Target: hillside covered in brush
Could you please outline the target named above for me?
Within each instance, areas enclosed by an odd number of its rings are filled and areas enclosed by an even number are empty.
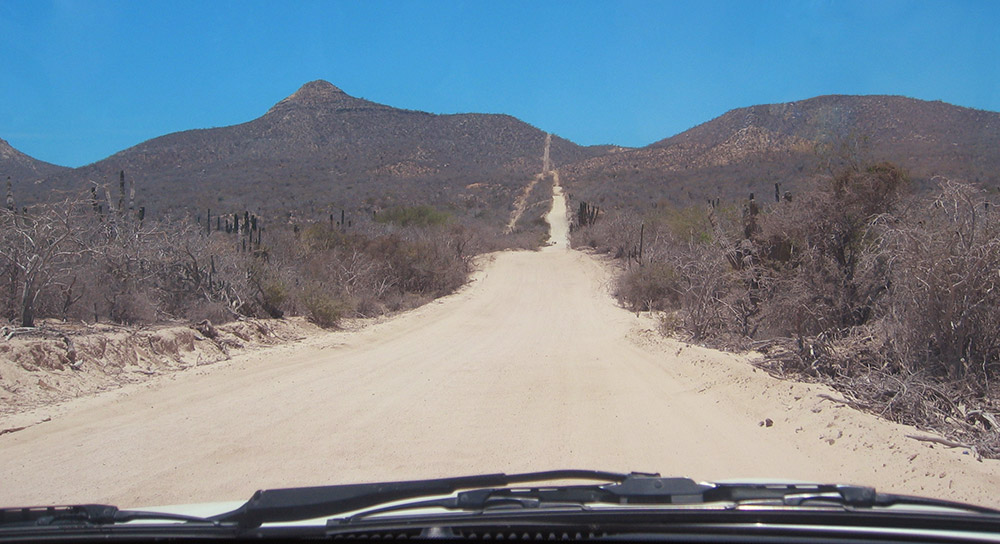
[[[398,109],[350,96],[326,81],[309,82],[255,120],[238,125],[173,133],[141,143],[91,165],[50,176],[43,185],[22,187],[28,198],[40,198],[45,189],[87,188],[88,180],[116,182],[119,170],[137,181],[137,198],[155,213],[172,209],[257,210],[266,215],[291,211],[300,215],[319,215],[345,208],[374,210],[423,202],[452,208],[457,212],[501,220],[508,212],[518,190],[541,169],[545,133],[511,116],[490,114],[441,115]],[[600,153],[553,136],[550,154],[556,167]]]
[[[263,216],[317,218],[345,209],[355,214],[424,203],[497,226],[503,225],[521,188],[540,171],[546,133],[511,116],[492,114],[434,114],[395,108],[350,96],[326,81],[309,82],[258,118],[238,125],[173,133],[141,143],[88,166],[70,170],[29,158],[0,140],[0,177],[12,177],[16,202],[30,203],[50,197],[53,191],[84,191],[92,181],[115,183],[121,170],[136,181],[137,199],[155,215],[172,210],[230,212],[248,209]],[[867,163],[888,160],[906,170],[918,190],[932,185],[935,175],[968,181],[995,192],[1000,183],[1000,113],[894,96],[830,96],[736,109],[682,133],[638,149],[604,146],[582,147],[554,135],[549,153],[575,203],[583,200],[605,208],[648,207],[662,202],[681,206],[718,198],[725,200],[746,198],[750,192],[769,199],[777,182],[783,191],[793,191],[852,160]]]
[[[716,198],[726,200],[747,197],[749,193],[771,195],[776,181],[782,183],[782,191],[795,189],[803,182],[824,174],[850,160],[862,162],[891,161],[907,171],[918,188],[926,187],[934,176],[962,179],[995,189],[1000,183],[1000,113],[979,110],[895,96],[850,96],[830,95],[795,102],[739,108],[682,133],[639,149],[625,150],[587,159],[562,168],[562,177],[576,198],[608,206],[645,206],[663,200],[680,205]]]
[[[8,178],[19,186],[29,187],[47,178],[71,170],[66,168],[35,159],[13,148],[7,141],[0,139],[0,175],[4,184]]]

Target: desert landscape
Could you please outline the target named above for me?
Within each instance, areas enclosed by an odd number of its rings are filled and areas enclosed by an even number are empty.
[[[99,502],[134,506],[244,499],[260,488],[436,477],[494,471],[510,472],[575,467],[644,471],[703,479],[772,478],[827,482],[863,482],[885,491],[944,497],[998,507],[994,491],[1000,483],[1000,465],[965,448],[948,447],[937,437],[854,410],[831,387],[776,379],[754,365],[757,355],[724,353],[661,336],[652,316],[620,308],[610,291],[615,268],[606,258],[570,249],[565,196],[556,184],[547,217],[552,241],[539,251],[504,251],[481,256],[469,283],[454,294],[380,322],[340,331],[303,331],[294,341],[234,355],[226,361],[169,372],[110,391],[3,415],[0,426],[1,501],[12,504]]]
[[[74,168],[38,160],[0,139],[0,180],[5,181],[0,231],[0,505],[104,502],[128,506],[246,500],[256,489],[571,468],[649,472],[707,480],[755,479],[864,484],[886,491],[1000,506],[994,492],[1000,482],[1000,289],[996,289],[1000,264],[1000,113],[932,100],[881,94],[837,94],[735,108],[646,146],[582,145],[505,113],[430,113],[361,98],[319,78],[233,124],[163,133]]]

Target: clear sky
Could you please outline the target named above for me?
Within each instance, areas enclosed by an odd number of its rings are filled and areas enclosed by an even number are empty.
[[[661,1],[362,1],[0,0],[0,137],[35,158],[71,167],[90,163],[145,140],[174,131],[234,124],[252,120],[307,81],[325,79],[352,95],[394,106],[440,113],[473,112],[506,113],[581,144],[647,145],[742,106],[798,100],[825,94],[894,94],[1000,111],[1000,1],[831,1],[827,0]]]

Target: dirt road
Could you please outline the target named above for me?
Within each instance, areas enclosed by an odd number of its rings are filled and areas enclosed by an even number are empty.
[[[651,471],[711,480],[747,477],[851,482],[874,485],[884,490],[941,496],[1000,507],[1000,462],[976,460],[970,453],[906,439],[915,429],[887,423],[818,396],[835,393],[826,388],[780,381],[752,368],[744,357],[698,348],[657,336],[650,320],[618,308],[608,293],[609,272],[599,260],[567,248],[565,204],[558,187],[550,219],[556,244],[537,252],[506,252],[492,255],[466,288],[454,295],[361,331],[330,333],[219,364],[178,373],[112,393],[73,401],[47,422],[0,437],[0,505],[102,501],[127,506],[246,499],[259,488],[567,468]]]

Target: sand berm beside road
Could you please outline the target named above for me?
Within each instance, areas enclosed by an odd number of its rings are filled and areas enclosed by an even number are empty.
[[[248,499],[256,489],[571,468],[656,472],[704,480],[752,477],[866,484],[888,491],[941,497],[1000,507],[1000,461],[978,461],[968,452],[905,438],[918,430],[884,421],[819,396],[840,396],[826,387],[777,380],[748,364],[748,357],[699,348],[658,336],[652,319],[622,310],[609,294],[610,270],[599,259],[567,248],[565,202],[557,185],[550,221],[554,244],[538,252],[503,252],[486,257],[470,284],[455,294],[360,331],[324,333],[290,344],[243,355],[213,366],[193,368],[62,405],[49,421],[0,436],[0,506],[92,502],[105,502],[125,507]]]

